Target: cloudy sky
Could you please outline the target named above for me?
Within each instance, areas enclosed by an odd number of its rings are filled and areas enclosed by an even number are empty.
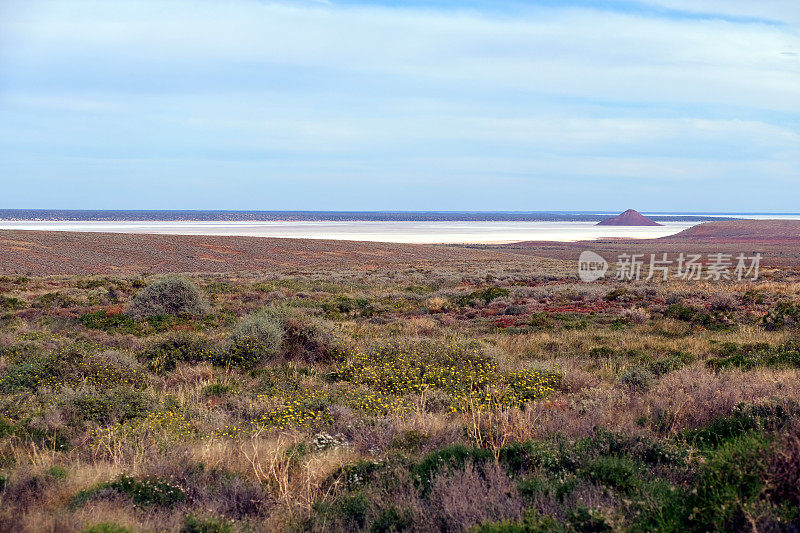
[[[619,210],[630,207],[645,211],[800,212],[800,4],[795,0],[356,1],[176,0],[0,0],[0,208],[411,210]]]

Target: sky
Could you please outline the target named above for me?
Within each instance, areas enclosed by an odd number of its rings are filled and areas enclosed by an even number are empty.
[[[538,0],[405,1],[129,0],[0,0],[0,208],[495,211],[607,210],[734,212],[800,212],[800,3],[796,0]]]

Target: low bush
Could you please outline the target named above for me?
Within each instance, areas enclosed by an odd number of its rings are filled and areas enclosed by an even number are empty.
[[[783,328],[796,327],[800,324],[800,306],[791,302],[778,302],[762,319],[762,324],[764,328],[771,331],[778,330]]]
[[[207,310],[207,305],[203,298],[202,294],[195,284],[186,278],[174,276],[167,276],[155,281],[137,293],[130,303],[127,309],[127,314],[138,320],[148,317],[157,316],[199,316],[205,314]]]
[[[528,311],[524,306],[514,305],[509,305],[504,309],[504,314],[514,316],[523,315]]]
[[[533,313],[531,317],[530,326],[535,329],[545,329],[552,328],[552,322],[549,315],[544,312],[539,313]]]
[[[129,333],[137,333],[135,321],[130,316],[121,313],[115,314],[110,314],[105,310],[101,310],[82,314],[79,318],[80,322],[86,327],[92,329],[97,329],[107,331],[117,331]]]
[[[541,516],[530,508],[526,513],[523,519],[519,521],[512,520],[508,520],[497,522],[487,522],[469,529],[469,533],[565,533],[569,530],[567,525],[559,522],[550,516]]]
[[[16,297],[12,297],[0,296],[0,308],[8,310],[24,309],[28,305],[24,301]]]
[[[67,308],[72,307],[78,304],[76,300],[59,292],[54,292],[52,293],[47,293],[37,298],[33,303],[33,307],[46,308]]]
[[[650,389],[656,379],[656,375],[652,371],[645,367],[637,366],[627,368],[621,373],[619,377],[620,382],[640,391],[646,391]]]
[[[650,314],[647,310],[640,307],[634,307],[625,309],[620,313],[620,317],[625,320],[633,324],[643,324],[647,323],[650,318]]]
[[[432,479],[442,471],[454,470],[462,468],[468,463],[472,463],[478,466],[494,459],[491,451],[480,448],[469,447],[462,445],[453,445],[438,450],[429,454],[411,468],[414,478],[424,492],[430,490]]]
[[[269,307],[246,316],[238,323],[231,334],[228,348],[222,356],[222,363],[228,366],[248,368],[260,363],[276,359],[281,353],[285,334],[284,323],[287,312],[286,308]]]
[[[36,390],[41,387],[56,387],[63,384],[63,378],[69,374],[87,355],[86,347],[76,344],[39,356],[35,351],[28,354],[16,363],[9,366],[0,378],[0,392],[6,393],[27,390]]]
[[[249,368],[267,361],[285,360],[300,361],[306,363],[328,362],[339,344],[331,329],[321,319],[307,316],[295,309],[277,306],[262,309],[243,318],[232,332],[227,349],[217,360],[219,364]]]
[[[322,304],[322,309],[327,318],[336,319],[340,319],[349,316],[356,316],[369,317],[374,314],[374,308],[366,298],[353,298],[345,296],[340,296],[335,299]]]
[[[177,364],[183,362],[191,364],[196,364],[204,361],[208,362],[213,360],[215,352],[211,343],[203,336],[186,332],[180,332],[165,337],[154,342],[138,353],[139,358],[153,371],[159,373],[169,372],[175,368]]]
[[[707,365],[715,369],[738,368],[744,370],[760,367],[781,368],[800,368],[800,345],[797,341],[793,340],[776,346],[765,344],[757,344],[741,346],[734,345],[725,347],[722,353],[724,357],[708,359]]]
[[[628,294],[628,289],[624,288],[625,287],[621,287],[612,290],[607,293],[603,298],[607,301],[614,301]]]
[[[698,531],[746,531],[752,523],[753,518],[763,513],[765,502],[760,497],[763,492],[762,471],[764,467],[764,459],[769,446],[768,441],[762,436],[749,435],[726,442],[710,459],[699,474],[695,489],[688,494],[684,502],[683,520],[685,525],[680,529]]]
[[[655,360],[649,363],[646,368],[657,376],[661,376],[670,372],[678,370],[691,363],[695,360],[695,357],[685,352],[675,351],[671,351],[664,357]]]
[[[477,290],[470,293],[465,293],[459,294],[453,297],[453,304],[458,307],[462,307],[474,305],[477,300],[483,301],[484,304],[488,304],[496,299],[505,297],[510,294],[510,290],[500,287],[488,287],[486,288]]]
[[[733,324],[728,311],[714,310],[708,313],[694,307],[680,303],[676,303],[669,306],[665,312],[665,316],[671,318],[698,325],[711,330],[723,330],[732,328]]]
[[[99,523],[85,529],[80,533],[133,533],[133,530],[130,529],[111,522],[102,522],[104,523]]]
[[[683,438],[692,445],[703,448],[712,448],[720,446],[726,442],[753,433],[773,432],[785,428],[800,411],[796,406],[787,406],[775,403],[760,405],[738,404],[730,416],[720,417],[707,426],[685,432]]]
[[[107,494],[121,494],[129,497],[135,505],[141,507],[154,505],[159,506],[170,507],[185,500],[186,496],[181,487],[162,479],[149,477],[139,478],[126,474],[122,474],[113,481],[98,484],[77,494],[70,503],[72,508],[76,508],[85,504],[91,500]]]
[[[145,393],[128,387],[120,387],[99,392],[92,389],[87,389],[76,393],[65,399],[65,407],[76,420],[89,421],[105,424],[117,422],[123,422],[137,418],[146,416],[154,403],[153,399]]]
[[[711,296],[709,303],[712,310],[719,311],[731,311],[736,309],[738,303],[735,295],[727,293],[718,293]]]
[[[458,344],[451,342],[430,342],[398,343],[379,344],[366,352],[359,349],[354,349],[343,355],[344,360],[339,370],[339,378],[356,385],[365,385],[381,393],[398,396],[437,389],[448,393],[452,398],[451,411],[481,410],[500,407],[519,406],[531,400],[544,398],[550,395],[561,382],[561,373],[538,370],[505,373],[498,368],[497,362],[483,352],[479,346]]]
[[[188,515],[181,526],[180,533],[234,533],[233,522],[224,518],[214,517],[201,517],[193,515]]]

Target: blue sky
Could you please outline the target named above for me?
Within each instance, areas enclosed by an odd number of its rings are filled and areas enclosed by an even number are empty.
[[[0,178],[3,208],[410,210],[620,210],[631,207],[646,211],[800,212],[800,5],[796,0],[488,1],[429,1],[101,0],[5,0],[0,3]]]

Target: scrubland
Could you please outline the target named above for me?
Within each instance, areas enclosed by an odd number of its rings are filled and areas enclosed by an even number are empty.
[[[568,271],[544,273],[528,263],[521,267],[401,268],[306,270],[282,274],[0,277],[0,531],[126,532],[395,531],[498,532],[567,531],[798,531],[800,520],[800,274],[788,269],[767,271],[760,282],[578,282]]]

